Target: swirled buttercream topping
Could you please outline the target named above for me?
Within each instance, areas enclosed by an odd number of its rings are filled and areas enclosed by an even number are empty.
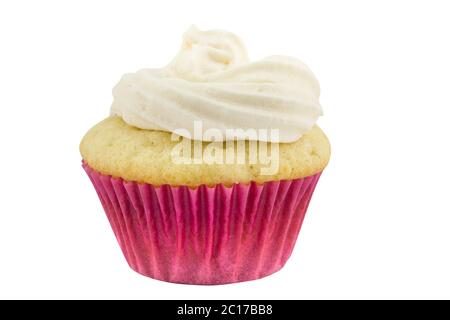
[[[122,117],[127,124],[143,129],[158,130],[174,132],[195,140],[194,123],[201,121],[203,131],[213,129],[222,133],[223,137],[228,138],[227,130],[236,130],[233,139],[248,139],[245,130],[278,130],[278,136],[260,135],[255,140],[278,142],[292,142],[297,140],[314,125],[321,113],[319,101],[319,85],[315,77],[306,65],[294,58],[282,56],[271,56],[258,61],[250,62],[242,41],[234,34],[219,30],[203,31],[192,26],[184,35],[181,49],[171,63],[161,69],[143,69],[133,73],[124,75],[113,90],[114,100],[111,109],[111,113]],[[209,135],[201,135],[205,141],[215,140]]]

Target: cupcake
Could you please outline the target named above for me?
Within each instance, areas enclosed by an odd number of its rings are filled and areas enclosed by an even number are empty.
[[[202,31],[192,26],[184,35],[180,51],[167,66],[157,69],[145,69],[123,76],[113,90],[113,101],[109,116],[87,132],[80,145],[82,164],[96,191],[122,251],[131,268],[141,274],[158,280],[188,284],[222,284],[259,279],[280,270],[291,255],[313,192],[330,156],[330,145],[325,135],[316,123],[322,112],[319,102],[319,85],[311,71],[300,61],[286,56],[273,56],[254,62],[249,61],[243,42],[234,34],[218,30]]]

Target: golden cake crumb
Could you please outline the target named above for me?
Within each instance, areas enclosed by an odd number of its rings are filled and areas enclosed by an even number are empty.
[[[269,181],[301,178],[312,175],[321,171],[326,167],[330,157],[330,145],[328,139],[319,127],[315,126],[294,143],[279,143],[279,171],[273,175],[261,175],[261,168],[268,165],[247,163],[243,164],[177,164],[172,161],[171,154],[173,147],[179,142],[171,140],[171,133],[151,130],[143,130],[127,125],[120,117],[112,116],[102,121],[89,130],[82,140],[80,146],[80,151],[83,158],[91,168],[101,173],[129,181],[145,182],[157,186],[167,184],[174,186],[183,185],[194,187],[204,184],[209,186],[221,183],[227,186],[237,183],[248,183],[252,181],[259,183]],[[203,142],[204,147],[209,143]],[[270,151],[270,143],[267,147]]]

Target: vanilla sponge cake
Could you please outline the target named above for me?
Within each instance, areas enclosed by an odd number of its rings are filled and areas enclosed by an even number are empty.
[[[330,145],[327,138],[320,128],[316,125],[299,139],[291,143],[279,143],[279,164],[278,173],[271,175],[261,175],[261,167],[267,166],[259,163],[253,164],[248,162],[248,144],[246,148],[247,155],[245,164],[177,164],[172,161],[171,153],[178,141],[171,141],[171,133],[154,130],[144,130],[128,125],[119,116],[111,116],[102,121],[89,130],[82,140],[80,150],[84,161],[92,168],[101,173],[126,180],[147,183],[157,186],[167,184],[174,186],[183,185],[194,187],[204,184],[209,186],[221,184],[228,186],[234,183],[249,183],[253,181],[260,184],[267,181],[296,179],[306,177],[322,171],[328,163],[330,156]],[[270,142],[267,147],[270,151]],[[202,142],[205,147],[207,142]]]

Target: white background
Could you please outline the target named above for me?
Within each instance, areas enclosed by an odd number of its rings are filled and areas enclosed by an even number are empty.
[[[0,137],[1,141],[0,228],[0,298],[200,298],[267,298],[450,298],[450,154],[449,150],[450,78],[450,9],[446,1],[234,1],[0,1]],[[193,22],[201,29],[220,28],[237,33],[246,43],[250,56],[255,59],[274,54],[293,55],[308,64],[322,84],[321,102],[326,113],[319,123],[329,137],[332,145],[332,158],[318,185],[293,254],[283,271],[262,280],[232,285],[209,287],[168,284],[140,276],[129,269],[121,253],[91,184],[81,167],[78,145],[84,133],[97,122],[107,116],[112,99],[111,90],[122,74],[146,67],[160,67],[169,62],[179,48],[182,34]]]

